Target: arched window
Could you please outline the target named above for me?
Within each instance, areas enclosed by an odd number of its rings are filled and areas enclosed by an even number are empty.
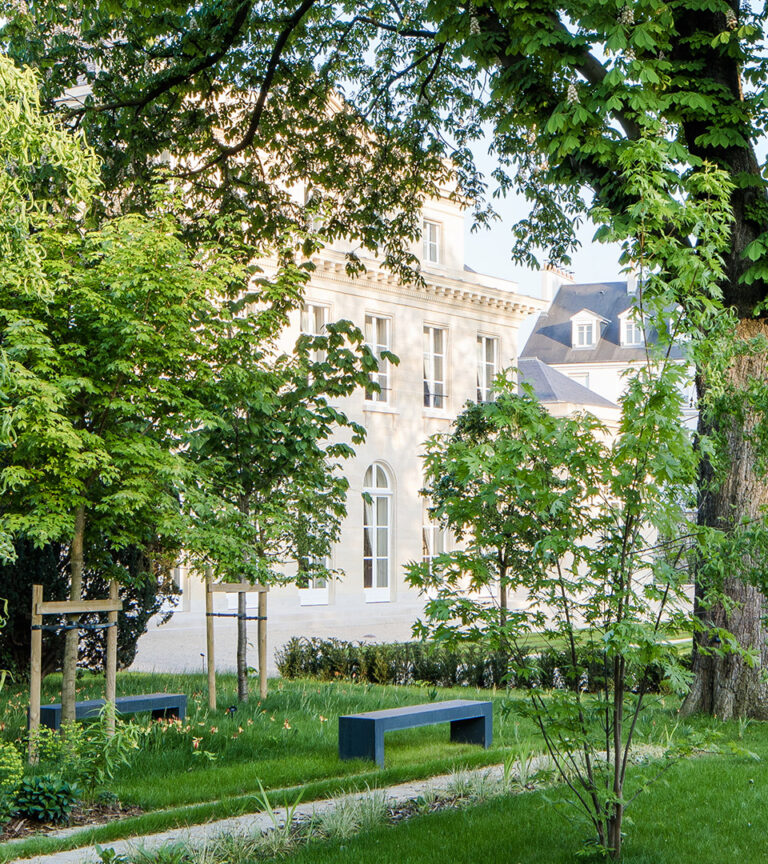
[[[369,600],[389,600],[392,535],[392,500],[393,490],[387,469],[379,463],[374,463],[366,470],[363,486],[364,499],[363,504],[364,517],[363,524],[363,581]]]

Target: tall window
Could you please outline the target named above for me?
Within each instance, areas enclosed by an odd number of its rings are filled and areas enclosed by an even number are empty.
[[[327,306],[318,304],[308,303],[303,306],[301,314],[301,333],[311,336],[320,336],[325,335],[326,329],[326,325],[328,322],[329,310]],[[325,352],[321,350],[312,352],[312,357],[315,362],[324,362],[325,358]]]
[[[587,322],[580,322],[576,324],[575,331],[575,347],[580,348],[593,347],[595,343],[594,336],[594,322],[591,321]]]
[[[366,471],[363,487],[364,496],[363,507],[364,512],[363,533],[363,583],[365,589],[389,589],[392,509],[392,490],[387,470],[379,463],[373,463]]]
[[[447,530],[432,521],[429,515],[428,509],[425,505],[423,513],[422,540],[422,559],[429,569],[430,574],[432,571],[432,563],[434,559],[447,551]]]
[[[446,355],[447,331],[443,328],[425,325],[424,330],[423,380],[424,392],[424,407],[443,409],[447,407],[446,392]]]
[[[493,382],[498,372],[499,343],[497,338],[478,335],[477,340],[477,402],[487,402],[493,400]]]
[[[575,382],[586,388],[589,388],[589,382],[590,380],[589,373],[572,373],[569,377]]]
[[[390,365],[388,360],[382,356],[382,351],[391,351],[391,322],[389,318],[372,315],[365,315],[365,333],[367,344],[378,360],[378,371],[371,374],[371,380],[379,385],[380,391],[376,392],[372,389],[366,389],[365,399],[369,401],[385,403],[389,402],[390,388]]]
[[[440,224],[432,221],[424,220],[423,225],[423,257],[425,262],[438,264],[440,261]]]

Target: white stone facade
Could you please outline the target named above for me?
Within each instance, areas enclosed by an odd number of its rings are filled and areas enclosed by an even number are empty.
[[[443,541],[438,532],[425,525],[423,501],[418,492],[423,487],[422,444],[429,436],[446,430],[467,401],[486,396],[487,383],[495,371],[517,365],[519,323],[546,305],[541,301],[518,294],[514,283],[464,269],[464,217],[458,205],[446,199],[425,206],[425,239],[413,250],[422,262],[423,283],[403,285],[373,259],[364,259],[368,272],[353,280],[345,273],[345,243],[324,251],[315,258],[316,268],[306,293],[304,314],[296,310],[284,339],[290,345],[302,330],[315,331],[326,321],[349,319],[362,330],[373,348],[387,347],[401,362],[381,370],[382,394],[367,394],[361,389],[338,406],[367,429],[367,439],[343,467],[350,486],[340,543],[333,550],[329,567],[343,571],[343,578],[302,590],[292,585],[271,589],[268,598],[270,664],[275,648],[294,635],[314,635],[382,641],[409,638],[412,624],[423,608],[423,600],[404,582],[404,564],[422,560],[425,539],[430,546]],[[204,588],[197,577],[180,573],[183,597],[170,623],[151,630],[140,642],[136,668],[200,668],[200,654],[205,648]],[[216,618],[218,648],[217,665],[230,669],[234,664],[234,621]],[[215,595],[221,612],[234,605],[234,595]],[[366,515],[363,494],[365,486],[374,501]],[[364,525],[369,522],[368,545],[364,550]]]

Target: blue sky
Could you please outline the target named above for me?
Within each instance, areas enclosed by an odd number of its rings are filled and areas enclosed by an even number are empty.
[[[538,272],[515,264],[509,259],[512,243],[511,226],[527,214],[527,206],[523,197],[512,196],[494,203],[495,207],[502,219],[487,230],[482,228],[471,232],[471,220],[467,219],[465,257],[467,265],[479,272],[516,281],[521,293],[538,296],[540,292],[540,277]],[[592,238],[596,229],[592,222],[585,222],[577,232],[582,245],[573,256],[572,268],[576,282],[618,281],[622,278],[618,261],[619,249],[617,245],[595,243]]]
[[[494,207],[502,218],[489,229],[479,229],[475,232],[471,232],[471,219],[467,219],[465,245],[465,263],[478,272],[518,282],[520,292],[534,296],[540,296],[540,277],[538,272],[513,264],[509,257],[512,244],[511,226],[528,214],[528,205],[523,197],[510,194],[507,198],[494,201]],[[577,233],[582,245],[573,256],[572,269],[576,283],[620,280],[619,246],[595,243],[592,239],[596,229],[593,223],[584,221]],[[496,164],[493,157],[487,153],[487,147],[490,142],[486,140],[477,142],[475,149],[476,164],[488,178]]]

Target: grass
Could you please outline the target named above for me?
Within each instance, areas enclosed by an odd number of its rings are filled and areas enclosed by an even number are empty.
[[[699,756],[681,762],[630,807],[622,864],[721,864],[733,861],[742,864],[761,864],[768,856],[766,829],[768,818],[768,724],[751,724],[740,743],[761,757],[760,763],[744,755]],[[288,864],[430,864],[439,859],[458,864],[574,864],[590,833],[566,802],[562,788],[495,799],[460,810],[449,810],[417,817],[394,826],[382,826],[349,838],[312,842],[280,860]],[[737,738],[739,730],[737,723],[723,726],[726,738]],[[251,864],[247,858],[237,864]]]
[[[189,711],[185,724],[177,725],[138,720],[142,729],[142,745],[129,766],[119,770],[111,787],[123,802],[137,804],[148,812],[95,828],[84,828],[66,839],[35,836],[0,846],[0,861],[112,842],[123,837],[151,833],[261,809],[258,795],[261,782],[273,802],[294,801],[301,791],[303,801],[330,797],[339,793],[424,778],[462,768],[502,762],[523,742],[536,750],[536,736],[530,723],[505,710],[527,696],[522,692],[502,693],[465,688],[438,690],[421,687],[398,687],[342,682],[270,681],[270,695],[262,705],[256,699],[228,715],[225,709],[235,703],[235,677],[220,675],[219,711],[209,712],[203,675],[145,675],[122,673],[118,680],[118,694],[164,691],[187,692]],[[339,714],[457,697],[493,700],[495,745],[487,751],[472,746],[451,744],[447,725],[389,733],[386,744],[386,767],[382,772],[367,762],[341,762],[337,755],[337,719]],[[12,686],[0,693],[0,729],[4,738],[23,740],[26,709],[26,691]],[[662,739],[675,720],[662,704],[645,715],[639,731],[644,740]],[[103,679],[88,675],[80,680],[78,698],[85,699],[103,694]],[[60,679],[52,675],[45,683],[44,701],[56,701]]]
[[[337,751],[338,715],[430,701],[430,694],[440,699],[460,698],[491,699],[494,703],[495,745],[486,752],[471,745],[450,744],[448,724],[390,733],[386,746],[386,767],[392,777],[424,776],[424,765],[438,771],[449,770],[456,764],[478,765],[501,761],[504,749],[514,739],[514,722],[504,720],[500,709],[505,695],[466,688],[428,692],[425,688],[308,681],[270,681],[270,693],[263,705],[255,699],[247,705],[236,705],[234,675],[219,676],[218,711],[208,711],[203,675],[152,675],[125,673],[118,675],[118,695],[145,692],[187,692],[189,713],[183,725],[152,722],[145,716],[136,721],[143,725],[141,747],[128,768],[118,771],[113,790],[123,803],[136,805],[147,811],[165,809],[257,793],[260,783],[268,790],[331,780],[337,784],[346,778],[370,776],[372,765],[358,761],[339,761]],[[0,696],[0,722],[4,727],[3,737],[22,741],[26,717],[26,692],[9,687]],[[103,692],[103,679],[85,675],[78,687],[78,699],[98,698]],[[43,702],[57,700],[58,675],[46,678]],[[522,733],[533,735],[533,726],[520,721]],[[226,708],[237,706],[235,713],[228,717]]]
[[[204,676],[121,673],[118,677],[118,695],[146,692],[185,692],[188,697],[188,717],[181,725],[152,722],[145,716],[135,719],[142,727],[141,747],[128,766],[119,769],[111,788],[124,804],[134,804],[148,812],[97,828],[83,830],[69,838],[34,837],[2,845],[0,860],[68,849],[258,810],[259,783],[279,800],[295,798],[302,789],[304,801],[338,793],[423,778],[451,771],[457,766],[478,766],[502,761],[518,727],[518,734],[533,736],[533,727],[523,720],[507,719],[501,703],[526,698],[520,693],[510,695],[465,688],[438,691],[421,687],[396,687],[344,682],[270,681],[270,694],[262,705],[256,698],[246,705],[236,704],[233,675],[219,675],[218,711],[208,711]],[[366,761],[339,761],[337,751],[338,715],[456,697],[493,700],[495,743],[490,750],[450,743],[448,724],[389,733],[386,744],[386,767],[382,772]],[[27,692],[13,683],[0,692],[0,736],[23,744],[26,722]],[[78,682],[78,699],[103,697],[103,678],[85,674]],[[60,676],[49,676],[44,683],[43,703],[59,700]],[[226,714],[227,707],[237,705],[234,714]]]

